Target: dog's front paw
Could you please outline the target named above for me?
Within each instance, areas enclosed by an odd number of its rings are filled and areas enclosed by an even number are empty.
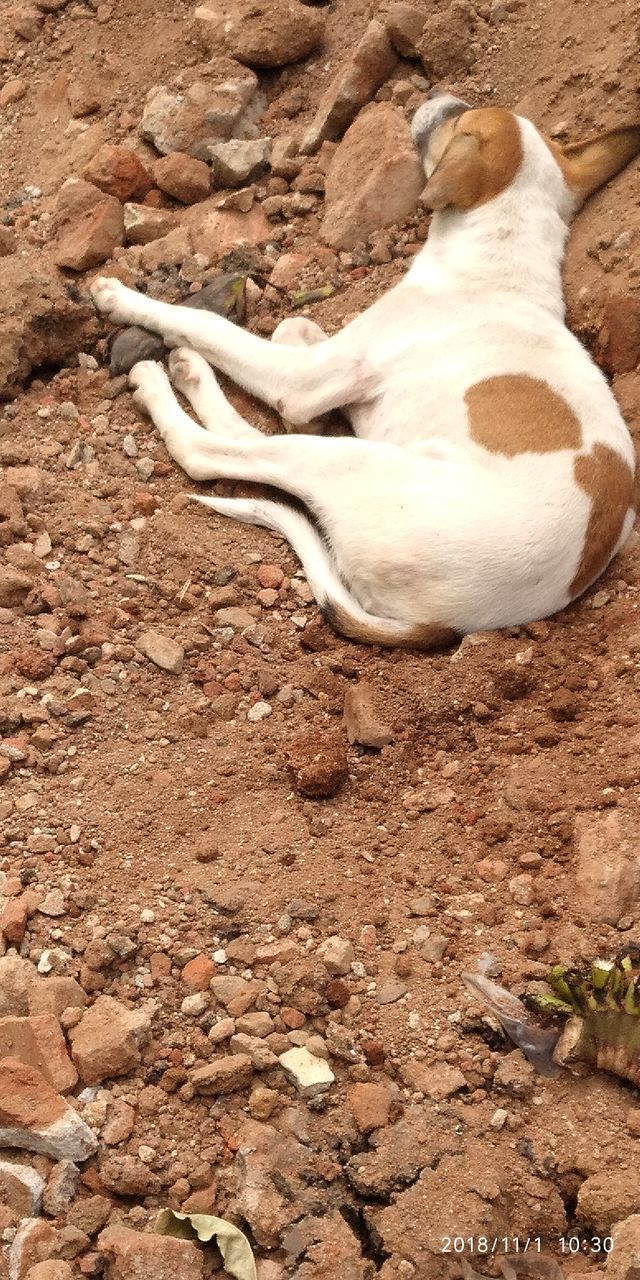
[[[90,292],[96,309],[115,323],[127,323],[135,319],[129,299],[131,291],[120,281],[114,278],[98,277],[91,283]]]

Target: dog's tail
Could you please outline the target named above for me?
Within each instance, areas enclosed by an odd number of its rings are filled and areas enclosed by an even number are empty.
[[[192,495],[192,499],[222,514],[247,523],[268,527],[286,538],[300,559],[313,594],[324,617],[335,629],[349,638],[364,644],[424,650],[445,649],[461,638],[453,629],[433,624],[417,624],[379,617],[364,610],[350,594],[340,578],[328,547],[308,517],[299,509],[269,499],[230,498]]]

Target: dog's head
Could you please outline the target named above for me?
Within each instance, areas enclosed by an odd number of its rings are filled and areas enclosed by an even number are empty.
[[[528,121],[503,108],[495,107],[475,109],[451,94],[434,91],[417,111],[412,122],[412,136],[422,161],[428,181],[421,199],[432,210],[452,209],[469,211],[494,199],[516,183],[523,191],[535,184],[545,190],[556,205],[559,213],[568,220],[585,199],[617,173],[640,151],[640,121],[566,146],[561,146],[547,138]]]

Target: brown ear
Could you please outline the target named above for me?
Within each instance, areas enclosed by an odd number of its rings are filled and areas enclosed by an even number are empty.
[[[621,127],[596,137],[562,147],[559,159],[567,183],[580,199],[584,200],[626,166],[632,158],[640,153],[640,123]]]
[[[482,188],[482,166],[479,140],[474,134],[458,133],[453,136],[436,168],[427,183],[421,197],[422,202],[433,211],[451,207],[464,210],[470,208],[478,201]]]

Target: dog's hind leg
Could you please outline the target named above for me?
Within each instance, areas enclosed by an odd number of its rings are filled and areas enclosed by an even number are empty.
[[[282,345],[295,346],[311,346],[328,339],[328,335],[317,323],[304,316],[294,316],[283,319],[278,325],[271,336],[271,342]]]
[[[295,346],[311,346],[326,340],[328,336],[317,323],[303,316],[286,317],[278,324],[271,337],[271,342],[282,345]],[[305,424],[300,423],[294,424],[283,418],[282,424],[286,432],[302,431],[306,434],[322,434],[329,420],[328,415],[322,415]]]
[[[300,558],[317,601],[329,621],[345,634],[364,643],[428,649],[452,642],[453,634],[448,628],[374,614],[364,608],[345,585],[340,572],[341,535],[338,531],[337,512],[342,529],[358,489],[375,493],[377,502],[388,489],[401,491],[408,465],[412,471],[416,463],[395,446],[346,438],[326,440],[307,436],[266,436],[259,432],[234,434],[236,411],[224,418],[224,434],[200,429],[180,407],[162,366],[143,361],[133,368],[129,379],[136,389],[135,401],[150,414],[175,461],[195,480],[225,479],[265,484],[283,491],[283,503],[271,500],[210,497],[197,499],[221,513],[271,528],[285,535]],[[286,503],[287,493],[300,500],[309,511],[309,516]],[[366,548],[356,527],[352,534],[366,563]],[[375,549],[368,573],[376,575],[378,553]],[[351,514],[356,523],[363,513],[357,508]]]

